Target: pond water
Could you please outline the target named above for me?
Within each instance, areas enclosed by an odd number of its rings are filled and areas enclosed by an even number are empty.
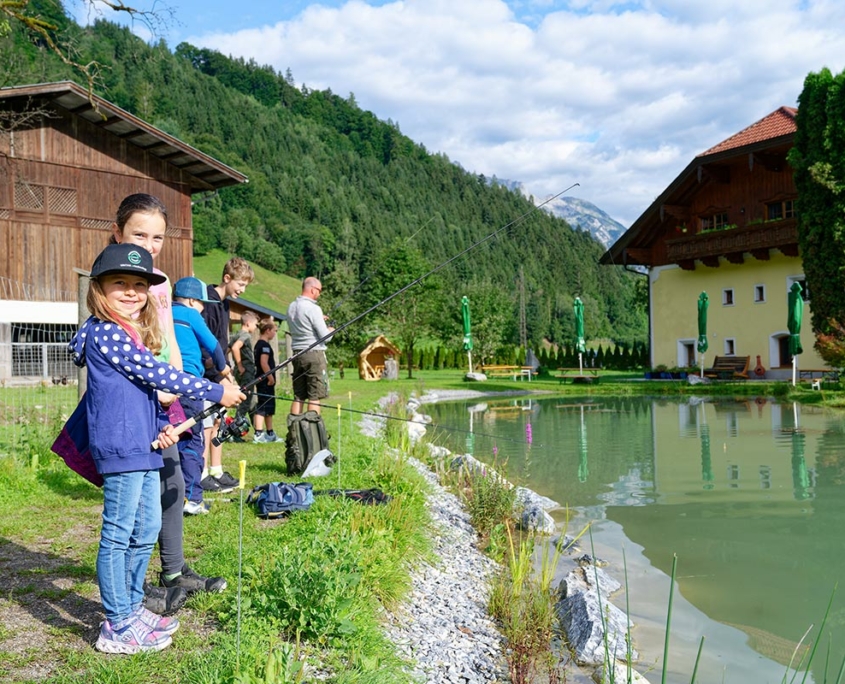
[[[673,553],[678,556],[667,682],[689,682],[701,636],[705,641],[696,683],[780,683],[798,643],[809,626],[821,624],[830,597],[845,568],[845,414],[762,398],[574,398],[457,402],[425,406],[435,425],[466,431],[432,430],[432,439],[458,453],[470,452],[482,461],[504,463],[510,479],[570,507],[569,535],[591,522],[595,555],[610,561],[609,572],[624,582],[623,557],[627,564],[630,610],[634,622],[633,637],[641,656],[638,670],[653,682],[660,682],[666,617]],[[805,681],[823,683],[830,633],[830,661],[827,681],[834,682],[845,651],[845,586],[834,598],[825,636]],[[590,540],[585,536],[581,547],[590,552]],[[623,594],[613,601],[625,609]]]

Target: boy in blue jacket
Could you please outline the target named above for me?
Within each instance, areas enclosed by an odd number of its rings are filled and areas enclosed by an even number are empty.
[[[184,371],[198,378],[202,377],[205,371],[202,360],[202,349],[212,357],[215,369],[221,378],[230,378],[231,370],[227,364],[225,353],[214,334],[209,329],[201,315],[206,304],[217,305],[208,298],[206,284],[194,277],[185,277],[174,284],[172,310],[176,340],[181,353]],[[183,435],[178,444],[182,470],[185,481],[185,496],[184,513],[191,515],[209,513],[209,508],[203,501],[203,490],[200,484],[204,467],[203,461],[204,441],[202,424],[191,428],[188,438]],[[203,409],[196,401],[179,399],[187,417],[193,417]]]

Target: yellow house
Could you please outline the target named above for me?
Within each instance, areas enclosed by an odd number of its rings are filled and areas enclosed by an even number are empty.
[[[696,157],[604,255],[600,263],[646,267],[649,284],[649,305],[651,365],[694,367],[702,362],[696,348],[698,334],[697,303],[701,291],[708,293],[708,347],[703,363],[709,368],[716,356],[750,356],[750,376],[785,379],[791,373],[792,359],[788,351],[787,294],[794,281],[801,283],[806,304],[801,336],[804,353],[798,358],[798,369],[822,371],[827,366],[813,349],[814,339],[809,323],[812,293],[807,290],[798,244],[796,213],[799,201],[786,155],[792,146],[795,130],[795,109],[784,106]]]

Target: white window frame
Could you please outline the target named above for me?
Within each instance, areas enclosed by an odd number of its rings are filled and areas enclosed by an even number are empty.
[[[754,284],[754,303],[758,304],[766,302],[766,288],[765,284]],[[761,292],[762,296],[761,298],[758,298],[758,292]]]
[[[698,353],[696,348],[697,338],[682,338],[677,341],[676,364],[679,367],[688,367],[687,361],[686,348],[687,345],[692,345],[694,358],[697,362],[698,357]],[[695,367],[696,363],[692,365]]]
[[[806,276],[802,274],[803,275],[795,275],[787,276],[786,283],[786,290],[788,294],[794,282],[800,282],[802,285],[802,290],[806,284]],[[809,304],[811,300],[805,299],[805,304]]]
[[[735,306],[736,302],[735,289],[733,288],[723,288],[722,293],[722,306]],[[728,293],[730,293],[730,302],[727,301],[728,297]]]
[[[724,356],[736,356],[736,342],[735,338],[724,338]]]

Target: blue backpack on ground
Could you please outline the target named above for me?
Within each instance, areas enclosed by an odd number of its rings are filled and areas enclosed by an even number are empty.
[[[265,519],[272,519],[286,516],[293,512],[298,511],[308,510],[314,501],[312,488],[312,484],[308,482],[292,483],[273,482],[257,486],[252,489],[247,499],[247,503],[254,505],[258,516]]]

